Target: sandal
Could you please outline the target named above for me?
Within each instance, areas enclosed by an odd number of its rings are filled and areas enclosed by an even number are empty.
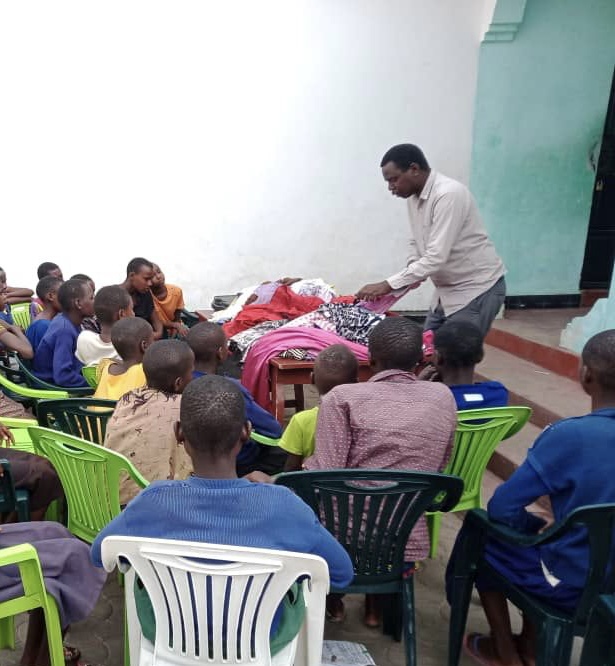
[[[64,653],[64,657],[66,664],[71,664],[79,659],[81,655],[81,651],[77,648],[69,645],[64,645],[63,647]]]
[[[478,648],[479,641],[487,637],[485,635],[478,633],[471,633],[464,636],[463,648],[467,655],[471,657],[475,661],[482,666],[494,666],[494,662],[482,656]]]

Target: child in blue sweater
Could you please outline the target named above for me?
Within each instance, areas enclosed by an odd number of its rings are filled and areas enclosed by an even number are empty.
[[[266,548],[308,553],[322,556],[328,562],[331,584],[337,587],[346,587],[353,579],[353,567],[347,552],[320,523],[313,511],[285,487],[256,483],[236,477],[236,457],[250,434],[250,428],[245,417],[245,403],[240,389],[228,379],[208,374],[191,382],[183,392],[179,422],[176,426],[177,439],[185,448],[193,463],[194,475],[187,480],[154,482],[130,502],[123,512],[102,530],[92,545],[92,559],[97,566],[101,566],[101,542],[108,535],[134,536],[199,541],[231,545]],[[138,602],[140,619],[146,638],[154,639],[146,601]],[[282,649],[283,645],[276,644],[276,637],[282,630],[285,620],[281,607],[275,617],[271,633],[272,651]]]
[[[51,276],[46,276],[39,281],[36,287],[36,294],[43,308],[35,317],[30,325],[26,330],[26,335],[34,351],[37,349],[48,328],[51,321],[61,310],[57,294],[59,288],[63,281],[58,278]]]
[[[548,526],[541,517],[530,513],[525,508],[542,496],[549,496],[555,522],[559,522],[577,508],[583,506],[615,502],[615,343],[615,330],[606,330],[589,339],[582,353],[581,384],[592,400],[592,412],[584,416],[564,419],[545,429],[528,452],[527,459],[506,482],[497,489],[487,507],[490,519],[526,533],[535,534]],[[485,556],[489,564],[529,594],[549,605],[571,613],[579,602],[587,574],[588,540],[576,531],[552,543],[530,548],[517,547],[493,540],[486,543]],[[521,636],[512,636],[506,599],[492,580],[478,578],[476,584],[491,630],[491,637],[473,633],[466,637],[465,648],[479,663],[516,666],[535,663],[534,630],[525,617]],[[447,573],[447,583],[451,580],[454,549]]]
[[[86,282],[71,278],[60,286],[57,293],[62,312],[52,320],[35,353],[32,366],[34,374],[43,380],[64,387],[84,387],[88,384],[81,374],[82,363],[75,357],[77,339],[83,319],[94,314],[94,297],[92,289]]]

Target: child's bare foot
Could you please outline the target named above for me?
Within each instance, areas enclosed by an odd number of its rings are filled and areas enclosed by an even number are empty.
[[[381,625],[382,617],[379,595],[371,594],[366,594],[365,598],[365,602],[364,625],[370,628],[375,628]]]
[[[490,637],[476,633],[465,635],[464,642],[464,651],[479,664],[483,666],[524,666],[524,663],[516,652],[507,659],[503,659],[498,655],[492,640]]]
[[[524,639],[523,635],[514,635],[514,639],[517,650],[524,666],[536,666],[535,646]]]
[[[326,616],[327,620],[333,623],[341,623],[345,618],[345,608],[341,596],[331,594],[326,597]]]

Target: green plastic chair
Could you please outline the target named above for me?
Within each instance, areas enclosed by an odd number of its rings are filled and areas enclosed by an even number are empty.
[[[278,476],[274,483],[292,488],[314,511],[324,525],[346,549],[353,561],[355,576],[351,585],[343,589],[331,589],[337,593],[370,593],[395,594],[396,601],[385,608],[384,631],[392,634],[397,641],[404,637],[407,666],[416,666],[416,654],[413,576],[403,576],[405,548],[411,531],[427,509],[435,507],[445,512],[457,504],[463,488],[461,479],[442,474],[385,470],[354,469],[284,473]]]
[[[0,372],[0,388],[4,394],[8,397],[21,403],[25,406],[31,406],[33,411],[36,413],[37,407],[37,401],[47,399],[59,399],[68,398],[69,394],[65,391],[61,390],[52,390],[34,389],[29,387],[24,384],[17,384],[10,380]]]
[[[31,322],[31,315],[30,310],[31,306],[31,302],[21,302],[10,305],[10,312],[15,324],[19,326],[25,331],[29,326]]]
[[[516,434],[529,420],[532,410],[527,407],[498,407],[459,411],[453,451],[449,462],[443,473],[460,477],[464,482],[464,490],[458,505],[450,511],[456,512],[483,507],[481,495],[482,481],[488,463],[498,445],[504,440]],[[427,517],[431,545],[429,558],[436,558],[441,521],[441,513],[429,513]]]
[[[457,544],[457,553],[453,563],[453,578],[451,588],[451,610],[449,632],[449,666],[458,666],[472,590],[476,576],[484,572],[515,606],[521,610],[536,627],[537,637],[537,666],[567,666],[570,662],[573,638],[585,634],[590,613],[600,594],[612,594],[615,590],[615,569],[612,565],[614,549],[615,507],[613,503],[578,508],[557,524],[538,536],[520,533],[504,525],[490,522],[487,513],[480,509],[471,510],[466,516],[462,535]],[[487,539],[493,539],[522,548],[543,545],[580,529],[586,529],[589,542],[589,566],[582,596],[573,614],[560,611],[531,596],[512,584],[483,558],[484,546]]]
[[[84,366],[81,370],[83,376],[86,380],[88,382],[89,386],[95,389],[98,385],[97,368],[96,366]]]
[[[37,410],[38,423],[43,427],[51,428],[100,445],[104,445],[107,421],[115,409],[116,402],[111,400],[88,398],[70,398],[58,400],[45,400],[38,403]]]
[[[26,384],[30,387],[36,389],[59,391],[63,391],[72,397],[85,397],[90,396],[94,393],[94,389],[90,387],[61,387],[44,381],[35,376],[24,362],[19,356],[15,356],[16,359]]]
[[[10,429],[13,435],[15,442],[10,446],[14,449],[30,453],[34,453],[34,449],[31,438],[28,431],[28,427],[37,426],[39,422],[35,419],[24,419],[0,417],[0,423]]]
[[[121,474],[126,474],[143,489],[149,484],[127,458],[113,451],[84,440],[55,430],[32,426],[29,430],[36,453],[47,457],[52,463],[60,478],[67,502],[68,514],[67,526],[69,531],[86,542],[91,543],[103,527],[120,513],[119,490]]]
[[[3,473],[0,477],[0,513],[6,513],[17,512],[18,522],[26,522],[30,520],[29,497],[29,491],[15,488],[11,472],[11,467],[9,461],[3,458],[0,453],[0,463]]]
[[[613,666],[615,662],[615,595],[602,595],[593,609],[591,613],[579,666]]]
[[[65,666],[60,619],[55,599],[46,591],[40,562],[35,548],[30,544],[19,545],[0,549],[0,566],[16,565],[19,569],[24,591],[23,595],[0,603],[0,648],[6,648],[15,649],[14,616],[37,608],[42,608],[44,614],[51,661],[51,666]]]

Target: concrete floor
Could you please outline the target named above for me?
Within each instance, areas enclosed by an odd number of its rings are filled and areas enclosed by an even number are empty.
[[[555,347],[559,346],[561,332],[573,318],[585,315],[590,308],[561,308],[559,309],[530,309],[506,310],[504,318],[496,320],[493,325],[494,328],[506,331],[541,344]]]

